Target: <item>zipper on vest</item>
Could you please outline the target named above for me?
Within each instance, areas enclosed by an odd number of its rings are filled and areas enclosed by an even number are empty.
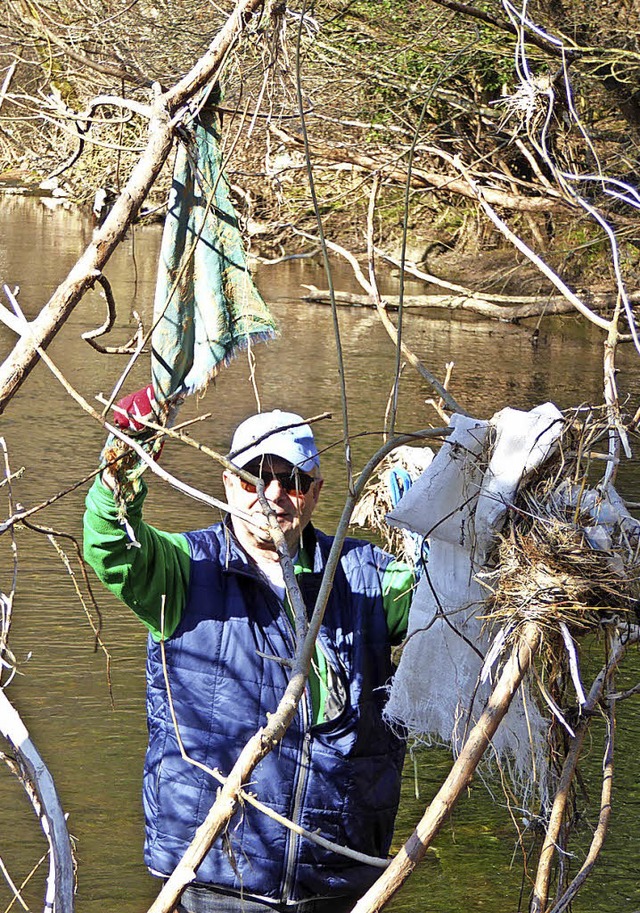
[[[291,819],[294,823],[300,825],[299,818],[302,802],[308,779],[311,742],[311,735],[309,731],[310,715],[306,693],[300,703],[304,734],[299,759],[296,781],[294,787]],[[296,867],[296,854],[300,837],[292,831],[288,830],[286,857],[286,862],[281,901],[285,904],[289,899],[292,892]]]
[[[312,720],[311,702],[306,688],[299,705],[303,735],[293,792],[290,820],[297,824],[309,775],[311,743],[311,735],[310,731]],[[281,894],[282,902],[286,903],[292,892],[296,866],[295,860],[299,836],[287,828],[287,840],[285,852],[285,867]],[[282,619],[285,627],[291,638],[292,656],[295,652],[295,629],[288,615],[283,601],[279,600],[264,577],[243,568],[233,568],[233,572],[243,576],[249,577],[262,586],[267,594],[278,605],[277,619]]]
[[[301,824],[298,820],[309,775],[310,761],[312,713],[307,684],[299,704],[303,735],[293,792],[293,797],[290,819],[295,824]],[[291,896],[294,880],[296,865],[295,860],[299,836],[287,828],[287,836],[285,870],[282,886],[281,902],[286,903]],[[295,629],[283,604],[282,608],[285,623],[295,641]]]

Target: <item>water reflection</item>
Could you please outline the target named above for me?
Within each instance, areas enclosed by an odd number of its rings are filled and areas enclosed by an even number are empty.
[[[103,636],[111,654],[115,710],[111,709],[103,654],[93,652],[93,637],[69,575],[43,533],[21,528],[16,533],[20,574],[11,642],[22,672],[10,692],[53,771],[77,842],[79,865],[78,909],[90,913],[112,907],[127,913],[144,910],[156,892],[141,863],[140,777],[145,739],[143,679],[144,633],[125,609],[95,585],[104,624]],[[563,408],[602,398],[602,339],[573,319],[542,322],[537,346],[532,341],[532,326],[520,327],[412,312],[405,319],[406,341],[435,373],[443,377],[445,363],[455,361],[451,391],[468,411],[485,417],[506,405],[526,408],[550,398]],[[294,409],[308,416],[331,410],[333,419],[317,427],[327,484],[317,512],[318,526],[334,528],[345,492],[338,365],[329,309],[299,301],[302,284],[325,285],[321,266],[306,260],[257,270],[258,282],[279,320],[280,338],[256,350],[255,379],[262,407]],[[394,910],[513,910],[517,908],[521,874],[512,825],[498,793],[494,805],[480,782],[474,785],[414,878],[392,903]],[[93,471],[102,442],[102,430],[74,405],[43,364],[37,367],[1,419],[13,469],[25,468],[14,488],[14,499],[29,507],[70,486]],[[35,201],[0,198],[0,280],[21,289],[20,300],[29,317],[36,314],[90,239],[91,227],[81,214],[47,210]],[[395,367],[395,350],[373,312],[343,309],[339,317],[343,346],[355,467],[361,466],[379,444]],[[628,703],[621,712],[615,822],[598,874],[573,907],[579,911],[632,910],[640,907],[633,860],[640,835],[633,753],[639,730],[637,709]],[[100,391],[108,395],[126,365],[126,358],[99,356],[79,335],[103,322],[104,302],[96,291],[82,301],[48,351],[75,388],[92,404]],[[157,227],[134,229],[105,269],[119,304],[119,322],[109,342],[124,342],[135,325],[131,313],[134,306],[149,324],[160,232]],[[186,403],[181,418],[213,413],[193,433],[206,443],[225,451],[234,426],[257,406],[251,382],[254,367],[242,356],[216,382],[203,400]],[[44,850],[39,829],[19,788],[6,773],[0,780],[3,825],[0,855],[18,881]],[[418,753],[417,774],[408,764],[398,836],[406,836],[446,774],[449,762],[446,751],[431,749]],[[148,519],[172,531],[217,520],[212,511],[152,482]],[[223,494],[218,469],[194,451],[169,444],[162,459],[167,469],[215,495]],[[408,369],[401,376],[398,430],[412,430],[438,421],[426,401],[432,394],[416,373]],[[34,521],[79,537],[85,485],[39,514]],[[634,354],[626,349],[619,357],[621,395],[639,393]],[[11,587],[12,545],[7,535],[0,537],[0,589]],[[625,495],[640,501],[640,478],[633,465],[625,474]],[[339,265],[334,276],[337,287],[357,290],[350,275]],[[129,390],[147,381],[147,366],[138,366],[125,385]],[[0,326],[0,357],[12,350],[13,334]],[[595,734],[591,759],[595,789],[601,747]],[[25,894],[35,909],[41,901],[40,882]],[[0,886],[0,904],[9,900],[9,890]],[[72,543],[63,544],[73,561]],[[421,798],[413,797],[416,778]]]

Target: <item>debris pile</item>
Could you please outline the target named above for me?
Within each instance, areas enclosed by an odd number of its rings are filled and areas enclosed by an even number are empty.
[[[493,760],[510,774],[513,791],[523,806],[546,807],[555,783],[551,782],[558,724],[572,733],[570,722],[585,700],[579,672],[578,638],[605,625],[635,622],[639,588],[640,528],[610,483],[602,486],[593,477],[593,468],[609,458],[597,450],[601,440],[607,441],[607,415],[597,410],[578,410],[565,416],[549,402],[528,412],[506,408],[486,422],[455,414],[451,420],[451,434],[429,466],[386,517],[390,524],[429,540],[429,557],[417,586],[411,610],[408,635],[385,713],[392,724],[404,726],[417,741],[450,745],[456,756],[487,702],[495,676],[526,621],[540,624],[544,647],[536,667],[516,695],[492,742]]]

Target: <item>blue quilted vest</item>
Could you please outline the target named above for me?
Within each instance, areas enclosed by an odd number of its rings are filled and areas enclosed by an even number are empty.
[[[388,854],[398,805],[404,745],[383,722],[384,687],[391,674],[390,647],[381,594],[381,578],[390,557],[366,542],[346,541],[318,640],[330,666],[329,720],[312,726],[308,693],[281,743],[257,766],[246,788],[278,813],[338,844],[378,857]],[[177,631],[164,645],[173,704],[184,748],[191,758],[227,775],[245,744],[277,706],[288,681],[288,668],[273,657],[293,657],[293,631],[283,606],[249,557],[238,547],[223,524],[188,534],[192,561],[188,603]],[[196,881],[289,903],[322,895],[360,894],[376,879],[380,870],[328,851],[245,804],[239,807],[224,836],[218,839],[197,871]],[[218,782],[181,758],[167,699],[160,647],[150,637],[147,662],[149,743],[145,764],[143,798],[146,820],[145,862],[153,872],[169,875],[177,864],[215,799]],[[297,576],[308,608],[312,609],[332,539],[307,527],[305,546],[314,557],[314,572]]]

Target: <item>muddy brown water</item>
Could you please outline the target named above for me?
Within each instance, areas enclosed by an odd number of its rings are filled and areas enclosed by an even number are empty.
[[[140,777],[145,743],[144,688],[144,632],[132,616],[93,582],[103,621],[103,637],[111,657],[111,678],[115,708],[111,708],[103,653],[98,651],[72,581],[46,537],[28,529],[17,529],[18,580],[11,640],[20,670],[8,691],[52,771],[77,845],[79,912],[90,913],[112,909],[133,913],[146,910],[158,888],[141,861]],[[574,318],[542,322],[538,344],[532,345],[532,325],[519,327],[412,311],[405,319],[406,340],[436,374],[443,376],[445,362],[455,361],[452,390],[465,409],[484,418],[506,405],[527,408],[550,399],[562,407],[601,401],[603,339]],[[279,339],[255,349],[255,378],[263,408],[281,407],[312,415],[330,410],[334,418],[317,429],[327,481],[317,513],[318,525],[330,532],[339,517],[346,487],[342,459],[339,378],[330,310],[300,301],[302,284],[326,285],[321,267],[308,259],[258,268],[257,281],[280,323]],[[514,912],[527,891],[513,828],[497,782],[488,782],[494,796],[477,780],[419,869],[389,907],[393,910]],[[5,412],[0,425],[13,470],[25,469],[13,488],[15,500],[28,507],[72,485],[95,469],[103,432],[69,398],[43,364],[39,364]],[[31,199],[0,197],[0,280],[19,288],[22,307],[30,317],[36,314],[91,238],[91,225],[84,216]],[[640,907],[636,860],[640,846],[640,794],[636,774],[640,718],[640,703],[627,702],[620,712],[613,823],[601,862],[573,908],[578,911],[638,911]],[[356,469],[376,449],[395,370],[395,351],[372,311],[344,309],[339,314]],[[81,333],[104,322],[104,303],[96,292],[84,298],[48,351],[70,382],[92,403],[98,393],[109,393],[126,365],[126,356],[100,356],[81,339]],[[121,344],[132,332],[134,306],[148,320],[152,300],[160,229],[139,227],[130,233],[105,270],[118,300],[119,319],[109,341]],[[212,413],[195,432],[208,445],[225,451],[235,424],[256,407],[249,362],[243,355],[213,385],[204,399],[184,406],[184,417]],[[21,883],[46,847],[23,791],[4,766],[0,767],[0,857],[16,882]],[[408,758],[396,843],[406,837],[447,772],[450,761],[444,749],[422,748]],[[152,481],[147,518],[157,525],[174,531],[216,521],[212,511]],[[434,420],[426,384],[408,367],[401,378],[398,430],[422,429]],[[167,469],[215,495],[222,494],[218,471],[191,450],[168,445],[162,460]],[[83,496],[88,483],[39,514],[34,522],[80,537]],[[596,730],[589,751],[585,781],[592,800],[580,830],[583,844],[595,820],[602,733]],[[629,348],[618,359],[621,395],[639,401],[638,358]],[[0,536],[0,590],[10,590],[14,564],[8,535]],[[640,473],[633,462],[622,472],[619,487],[626,498],[640,502]],[[32,909],[41,907],[43,872],[37,873],[23,893]],[[337,264],[333,277],[338,288],[358,291],[347,271]],[[632,685],[640,675],[638,657],[629,657],[622,678]],[[0,359],[10,353],[15,337],[0,325]],[[132,390],[147,380],[147,365],[139,366],[125,385]],[[0,911],[12,896],[0,876]]]

